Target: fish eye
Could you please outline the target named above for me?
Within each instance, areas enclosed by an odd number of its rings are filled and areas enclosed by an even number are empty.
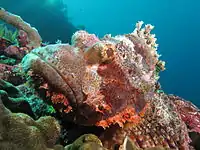
[[[113,55],[113,49],[112,48],[108,48],[106,51],[107,56],[110,57]]]

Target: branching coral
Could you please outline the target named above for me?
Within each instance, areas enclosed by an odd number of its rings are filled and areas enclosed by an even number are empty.
[[[17,30],[13,32],[13,31],[8,29],[4,24],[0,24],[0,38],[3,38],[7,40],[13,44],[17,44],[16,45],[18,44],[17,38],[18,32]]]

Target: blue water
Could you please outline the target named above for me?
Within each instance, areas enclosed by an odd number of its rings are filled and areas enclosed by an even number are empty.
[[[68,41],[69,37],[76,30],[75,27],[84,25],[87,31],[97,34],[100,37],[107,33],[111,33],[113,35],[127,33],[133,31],[135,23],[140,20],[143,20],[146,24],[149,23],[156,26],[154,32],[157,35],[159,47],[159,53],[162,54],[161,59],[166,61],[166,66],[167,70],[162,73],[160,81],[163,89],[170,94],[175,94],[193,102],[200,107],[200,60],[199,58],[200,54],[199,42],[200,43],[200,0],[117,0],[62,0],[67,5],[67,22],[64,26],[63,18],[54,11],[52,5],[56,5],[60,0],[45,0],[45,5],[38,0],[33,1],[38,4],[33,5],[26,0],[26,4],[22,3],[23,0],[19,1],[18,5],[14,5],[15,1],[13,0],[0,0],[0,6],[4,7],[8,10],[19,15],[38,29],[44,40],[51,41],[55,40],[59,38],[64,41]],[[49,15],[45,17],[43,12],[47,10]]]

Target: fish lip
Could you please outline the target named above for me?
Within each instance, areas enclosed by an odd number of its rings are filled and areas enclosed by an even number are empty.
[[[45,62],[48,66],[56,72],[67,85],[70,89],[70,90],[73,94],[73,96],[75,100],[71,100],[73,99],[69,98],[70,105],[72,106],[73,110],[76,110],[77,108],[77,103],[78,101],[76,97],[75,91],[73,89],[62,74],[59,70],[50,63],[43,58],[38,54],[36,52],[32,51],[31,54],[36,55],[40,59]],[[68,97],[70,96],[63,94],[67,97]],[[62,91],[61,93],[63,93]]]

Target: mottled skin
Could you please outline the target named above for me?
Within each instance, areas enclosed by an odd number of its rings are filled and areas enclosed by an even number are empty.
[[[140,122],[136,124],[132,123],[126,123],[123,128],[119,128],[118,126],[113,126],[108,129],[102,134],[100,138],[103,143],[104,146],[110,149],[115,145],[122,145],[126,136],[129,136],[138,148],[142,148],[144,149],[158,146],[162,146],[167,149],[175,149],[188,150],[189,148],[188,144],[190,141],[188,134],[188,132],[185,124],[177,114],[177,116],[173,116],[173,120],[172,118],[169,122],[160,123],[162,122],[162,118],[160,118],[159,114],[155,110],[155,103],[151,103],[144,116],[142,117]],[[172,111],[175,111],[174,105],[172,108],[171,106]]]
[[[137,56],[134,51],[129,53],[126,48],[134,49],[122,40],[115,41],[109,38],[106,40],[99,41],[87,48],[81,49],[81,48],[63,44],[51,45],[41,48],[35,49],[23,59],[22,64],[24,70],[26,71],[30,69],[35,73],[40,75],[46,79],[49,86],[55,89],[66,97],[73,109],[72,110],[75,114],[74,121],[78,123],[91,125],[96,124],[103,127],[107,127],[111,124],[118,123],[121,127],[127,120],[135,122],[135,117],[131,118],[131,117],[136,115],[145,107],[145,93],[153,90],[155,82],[153,71],[148,68],[142,71],[138,71],[139,67],[142,67],[143,64],[132,63],[128,55],[132,54],[137,60]],[[148,75],[147,79],[140,78],[136,79],[133,79],[136,74],[141,74],[142,77]],[[114,117],[119,114],[122,117]],[[126,41],[129,40],[124,37]]]
[[[169,99],[172,100],[175,104],[178,112],[179,112],[182,119],[186,124],[188,127],[191,133],[192,132],[196,132],[200,134],[200,112],[199,108],[198,108],[190,102],[185,100],[182,98],[177,96],[171,95],[169,95]]]
[[[126,136],[129,136],[139,148],[147,148],[159,146],[163,146],[167,148],[176,149],[189,149],[189,140],[187,128],[176,108],[175,104],[163,93],[160,94],[156,93],[157,87],[158,74],[160,70],[164,70],[164,62],[158,60],[159,56],[156,51],[157,47],[155,35],[150,34],[150,30],[154,27],[146,24],[145,28],[141,28],[141,22],[136,24],[136,28],[133,33],[112,37],[108,34],[102,39],[98,39],[95,35],[82,31],[76,32],[72,38],[72,45],[62,44],[49,45],[35,49],[23,58],[21,65],[23,71],[31,76],[38,75],[42,77],[45,82],[41,87],[47,90],[47,98],[53,102],[54,106],[60,113],[63,119],[68,119],[76,123],[86,125],[96,125],[108,129],[102,134],[101,139],[105,147],[110,149],[115,145],[122,145]]]

